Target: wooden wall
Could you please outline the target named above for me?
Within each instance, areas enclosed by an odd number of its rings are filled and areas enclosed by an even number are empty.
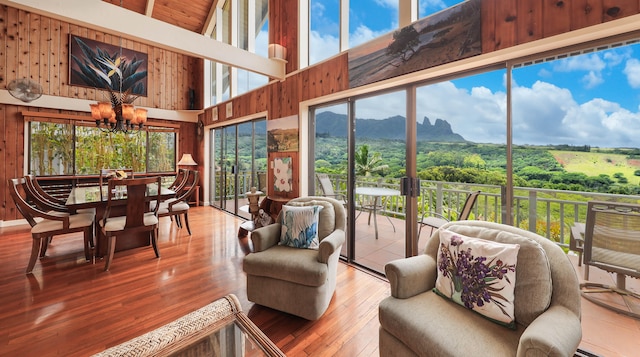
[[[49,95],[94,100],[106,99],[107,92],[93,88],[69,85],[69,39],[72,34],[119,46],[121,39],[116,36],[78,26],[36,14],[27,12],[6,6],[0,6],[0,47],[3,56],[0,62],[0,88],[4,89],[11,80],[24,77],[35,80],[43,86],[44,94]],[[122,47],[148,54],[148,96],[138,98],[134,104],[147,107],[174,110],[189,109],[188,89],[192,88],[201,94],[203,85],[200,77],[191,74],[201,71],[202,60],[122,38]],[[196,108],[202,108],[202,100],[198,98]]]
[[[506,48],[536,40],[626,17],[640,12],[640,0],[634,0],[493,0],[482,0],[482,41],[484,53]]]
[[[640,0],[481,0],[482,32],[482,52],[487,53],[544,38],[640,13]],[[218,110],[218,121],[235,119],[265,111],[269,112],[267,119],[275,119],[298,114],[298,103],[307,100],[346,90],[349,86],[348,65],[348,55],[345,53],[330,60],[305,69],[280,81],[276,81],[254,91],[232,99],[233,117],[225,118],[226,103],[207,109],[201,118],[206,125],[212,123],[212,110]],[[270,11],[270,25],[277,30],[277,34],[270,33],[270,43],[281,43],[287,47],[297,49],[296,44],[290,41],[289,34],[297,34],[297,20],[297,9],[292,9],[298,2],[283,0],[270,0],[269,7],[279,11]],[[287,65],[287,73],[294,72],[298,67],[297,54],[288,50],[287,59],[296,62],[291,66]],[[293,162],[299,162],[296,154]],[[270,171],[268,177],[274,177]],[[274,159],[271,154],[269,160]]]
[[[72,34],[116,45],[120,45],[120,38],[115,36],[2,5],[0,9],[0,88],[5,89],[7,84],[13,79],[25,77],[35,80],[41,84],[46,95],[93,100],[106,100],[105,92],[91,88],[69,85],[69,35]],[[124,39],[121,46],[148,54],[148,96],[138,98],[133,104],[141,106],[172,110],[189,109],[189,89],[193,88],[196,92],[195,108],[202,108],[203,76],[203,60],[187,56],[133,41]],[[39,108],[0,104],[0,125],[3,135],[0,145],[0,221],[21,218],[7,192],[7,179],[22,176],[24,172],[24,121],[20,112],[27,110],[32,111],[47,111],[88,116],[88,108],[86,113],[60,111]],[[196,161],[202,166],[202,160],[197,154],[201,152],[196,135],[196,125],[192,123],[181,123],[178,147],[178,153],[192,153]]]

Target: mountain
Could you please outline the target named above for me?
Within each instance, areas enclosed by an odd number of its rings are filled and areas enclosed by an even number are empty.
[[[363,137],[377,139],[393,139],[402,140],[406,139],[405,126],[406,119],[401,116],[394,116],[386,119],[378,120],[360,119],[356,118],[356,130],[358,137]],[[449,142],[462,142],[466,141],[462,136],[453,132],[451,126],[446,120],[436,119],[435,123],[431,124],[429,118],[425,117],[422,123],[417,123],[417,141],[424,141]],[[339,114],[327,111],[316,115],[316,132],[318,136],[343,137],[347,137],[347,116],[343,114]]]

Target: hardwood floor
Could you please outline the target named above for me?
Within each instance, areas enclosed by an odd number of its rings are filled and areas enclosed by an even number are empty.
[[[185,229],[180,230],[167,218],[161,219],[159,243],[161,258],[156,260],[152,247],[147,247],[116,253],[109,272],[103,272],[104,260],[91,264],[84,261],[81,233],[56,237],[44,258],[37,263],[32,276],[24,274],[30,252],[31,240],[28,225],[0,228],[0,356],[87,356],[159,327],[230,293],[237,295],[246,313],[288,356],[378,356],[378,303],[390,294],[388,284],[384,279],[343,264],[339,264],[338,287],[328,310],[319,321],[309,321],[253,304],[246,299],[245,276],[242,270],[243,251],[237,239],[237,231],[242,220],[209,207],[197,207],[190,210],[190,219],[193,235],[189,236]],[[583,299],[582,306],[583,341],[580,347],[603,356],[636,356],[640,335],[640,321],[606,310]],[[614,281],[610,274],[592,268],[591,278],[610,284]],[[640,285],[636,279],[628,279],[629,287],[640,292]],[[577,267],[578,276],[582,278],[582,267]],[[571,259],[576,266],[577,259],[574,255]]]
[[[237,295],[246,313],[287,355],[344,356],[378,356],[378,302],[389,294],[388,284],[383,279],[339,263],[338,287],[329,309],[321,319],[313,322],[252,304],[246,300],[245,276],[242,270],[243,252],[236,238],[240,220],[210,207],[197,207],[190,210],[189,216],[193,235],[189,236],[185,228],[180,230],[167,218],[161,219],[159,243],[161,258],[156,260],[152,247],[147,247],[116,253],[109,272],[103,272],[104,262],[86,263],[83,256],[82,236],[78,234],[56,237],[47,251],[47,256],[36,264],[33,276],[24,274],[30,251],[31,241],[28,225],[0,228],[0,356],[87,356],[161,326],[230,293]]]

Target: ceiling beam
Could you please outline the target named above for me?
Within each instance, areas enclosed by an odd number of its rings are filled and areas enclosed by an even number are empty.
[[[150,17],[152,17],[153,10],[155,2],[155,0],[147,0],[146,6],[145,9],[145,16]]]
[[[69,22],[78,25],[131,39],[179,53],[205,59],[283,80],[285,76],[285,64],[280,61],[266,58],[167,23],[151,18],[99,0],[0,0],[1,4]]]
[[[217,8],[218,1],[214,1],[210,9],[202,29],[201,30],[201,34],[210,38],[213,32],[213,29],[216,23],[215,13]]]

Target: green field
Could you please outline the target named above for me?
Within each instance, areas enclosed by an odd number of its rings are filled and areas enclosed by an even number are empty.
[[[550,150],[549,152],[559,161],[567,172],[578,173],[584,173],[589,176],[597,176],[601,174],[606,174],[613,178],[614,173],[622,173],[628,180],[630,184],[640,185],[640,177],[634,175],[634,171],[640,169],[640,163],[636,160],[628,160],[626,155],[620,154],[583,152],[563,151]]]

